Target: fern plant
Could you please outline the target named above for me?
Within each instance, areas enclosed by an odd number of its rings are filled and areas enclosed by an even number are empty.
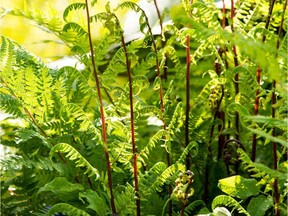
[[[286,9],[287,1],[231,1],[231,7],[217,8],[213,1],[184,1],[168,9],[172,23],[164,26],[163,20],[168,13],[161,14],[156,0],[150,4],[156,8],[162,34],[154,34],[144,9],[134,2],[121,2],[116,8],[112,8],[108,0],[104,11],[98,11],[98,2],[88,0],[68,5],[61,18],[52,10],[44,15],[37,8],[21,10],[15,9],[3,12],[32,20],[59,38],[84,67],[81,71],[75,67],[67,66],[57,69],[51,69],[39,58],[30,53],[22,46],[5,35],[1,36],[0,68],[1,72],[1,110],[10,116],[1,121],[1,144],[10,148],[13,153],[1,160],[1,214],[6,215],[142,215],[270,215],[287,215],[287,184],[285,174],[287,166],[287,131],[287,100],[285,87],[287,74],[287,14]],[[139,24],[143,37],[127,42],[122,22],[118,14],[123,9],[133,10],[140,15]],[[95,23],[100,23],[107,29],[105,37],[95,39],[93,29]],[[254,75],[257,68],[261,70],[261,76]],[[257,101],[257,113],[255,113],[255,101]]]

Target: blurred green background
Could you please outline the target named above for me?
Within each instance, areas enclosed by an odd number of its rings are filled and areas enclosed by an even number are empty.
[[[17,9],[24,10],[25,8],[32,9],[33,7],[38,8],[42,10],[44,16],[49,10],[53,9],[63,21],[62,16],[63,12],[68,5],[72,3],[79,2],[84,2],[84,0],[50,0],[46,1],[40,0],[1,0],[0,3],[0,18],[0,34],[10,38],[14,40],[23,46],[29,51],[37,56],[39,56],[44,62],[48,62],[64,56],[69,55],[69,48],[63,44],[59,43],[59,39],[54,35],[44,31],[38,27],[36,23],[22,17],[11,15],[4,12],[10,9]],[[93,36],[95,39],[99,37],[104,34],[104,29],[100,23],[93,27]],[[92,11],[91,14],[95,14],[101,12],[105,10],[105,5],[108,1],[99,0],[96,5],[97,11]],[[112,8],[116,7],[122,0],[111,0],[110,4]],[[120,15],[122,17],[125,15],[126,11],[122,11]],[[48,41],[55,41],[53,42],[46,42]],[[133,1],[137,3],[137,0]]]

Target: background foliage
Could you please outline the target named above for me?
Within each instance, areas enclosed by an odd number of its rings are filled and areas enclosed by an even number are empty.
[[[55,37],[78,61],[75,65],[56,68],[48,67],[45,61],[25,49],[22,42],[18,43],[6,35],[2,35],[0,59],[1,79],[0,97],[2,111],[11,115],[1,122],[1,143],[13,149],[15,153],[1,160],[1,214],[6,215],[202,215],[287,215],[287,209],[287,54],[287,1],[255,1],[251,0],[217,8],[213,0],[199,1],[183,1],[159,15],[160,33],[156,35],[144,10],[134,2],[126,2],[110,5],[109,1],[73,2],[68,5],[60,17],[53,7],[44,13],[39,7],[33,7],[3,10],[2,19],[12,16],[23,17]],[[128,42],[121,20],[122,11],[133,10],[139,14],[139,30],[144,36]],[[105,37],[91,39],[100,24],[104,30]],[[151,6],[158,8],[157,1],[150,1]],[[168,14],[173,22],[164,22]]]

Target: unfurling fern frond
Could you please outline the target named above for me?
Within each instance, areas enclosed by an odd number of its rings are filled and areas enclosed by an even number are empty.
[[[285,182],[285,174],[280,172],[276,170],[273,170],[266,166],[265,165],[253,162],[251,160],[245,151],[240,148],[237,151],[239,155],[239,159],[241,160],[243,165],[244,165],[244,169],[248,170],[251,174],[252,177],[258,178],[269,179],[273,178],[277,178],[280,180]]]
[[[152,183],[153,182],[154,182],[159,175],[164,172],[166,168],[167,168],[165,163],[161,162],[159,162],[157,163],[147,171],[143,174],[140,174],[140,185],[144,185],[142,186],[145,187],[149,188]],[[143,191],[144,193],[146,192],[144,191]]]
[[[63,18],[66,22],[68,21],[67,18],[70,12],[80,9],[84,9],[86,8],[86,4],[84,3],[72,3],[74,4],[70,4],[64,11],[63,14]]]
[[[68,154],[66,156],[69,160],[75,161],[76,167],[82,167],[86,168],[85,174],[88,174],[89,177],[94,175],[95,179],[98,179],[100,175],[97,169],[92,166],[77,150],[70,145],[66,143],[61,143],[56,145],[51,149],[50,153],[50,157],[51,157],[57,152],[64,153]]]
[[[188,154],[190,153],[192,149],[194,149],[193,154],[190,154],[191,157],[195,157],[198,153],[198,147],[199,149],[197,142],[191,142],[187,147],[186,146],[184,150],[183,150],[181,155],[176,163],[181,164],[179,163],[184,163]]]
[[[62,213],[67,215],[80,216],[90,216],[90,214],[89,214],[83,210],[80,209],[75,207],[75,206],[65,203],[59,203],[51,207],[47,214],[49,216],[53,216],[58,213]]]
[[[153,136],[145,147],[141,150],[140,155],[144,157],[148,158],[149,152],[153,150],[153,148],[155,148],[157,143],[164,138],[164,136],[168,135],[168,132],[167,131],[162,129],[163,130],[160,130]]]
[[[140,31],[145,34],[148,27],[148,33],[152,34],[151,29],[151,28],[149,24],[148,18],[145,13],[145,12],[140,6],[133,2],[127,1],[120,4],[119,4],[118,8],[124,9],[122,8],[127,8],[131,9],[136,12],[140,12],[139,25],[140,23]]]
[[[75,127],[76,130],[76,124],[79,124],[79,130],[85,132],[91,132],[98,141],[102,140],[100,131],[99,131],[90,119],[90,118],[87,112],[86,114],[81,107],[77,105],[72,103],[68,103],[61,108],[60,114],[63,121]],[[99,143],[102,144],[102,142]]]
[[[56,79],[59,81],[59,88],[61,88],[65,89],[66,93],[65,95],[59,95],[61,101],[63,100],[62,97],[66,97],[68,99],[67,103],[75,103],[79,104],[79,102],[84,103],[82,102],[87,103],[90,99],[92,97],[96,98],[97,96],[95,92],[93,90],[88,84],[88,78],[85,77],[85,73],[79,71],[75,68],[70,66],[67,66],[63,67],[58,71]]]
[[[151,185],[149,189],[149,191],[153,193],[153,192],[160,191],[162,186],[163,186],[166,181],[172,176],[179,172],[179,171],[184,172],[185,172],[185,166],[181,164],[174,164],[172,165],[163,171]]]
[[[214,199],[212,203],[212,209],[214,210],[216,207],[221,206],[234,207],[239,213],[243,213],[245,215],[250,216],[250,215],[237,201],[233,198],[229,196],[225,195],[220,195],[215,198]]]

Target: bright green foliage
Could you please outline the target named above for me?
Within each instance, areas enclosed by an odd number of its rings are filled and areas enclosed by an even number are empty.
[[[239,198],[244,199],[251,196],[255,196],[259,194],[260,190],[260,187],[256,185],[257,181],[254,179],[246,179],[238,175],[234,176],[219,180],[219,185],[218,185],[221,190],[231,196]]]
[[[32,8],[23,10],[10,10],[10,14],[24,17],[35,22],[42,28],[57,36],[61,42],[71,49],[71,54],[84,66],[81,70],[71,66],[65,66],[58,69],[51,69],[23,47],[5,36],[1,36],[0,65],[0,110],[10,116],[1,121],[1,144],[10,148],[14,152],[1,160],[1,210],[3,215],[53,215],[60,213],[67,215],[112,215],[111,194],[113,190],[116,211],[118,216],[136,215],[136,199],[140,199],[141,215],[233,215],[236,211],[241,215],[261,216],[274,215],[279,208],[281,215],[287,215],[287,110],[287,24],[287,15],[283,11],[283,0],[276,1],[269,26],[265,29],[265,23],[268,16],[269,3],[265,0],[237,1],[232,29],[231,9],[226,7],[226,15],[211,0],[193,1],[186,0],[162,13],[162,22],[169,11],[173,22],[163,27],[160,35],[153,35],[145,11],[134,2],[123,2],[113,9],[107,0],[106,11],[98,11],[97,1],[89,1],[90,17],[88,21],[83,15],[88,6],[83,1],[69,5],[64,12],[62,18],[56,16],[53,9],[47,12]],[[133,10],[139,14],[140,32],[144,33],[144,37],[127,42],[123,37],[124,29],[116,14],[122,9]],[[89,35],[94,36],[93,25],[101,23],[107,31],[105,37],[93,42],[96,72],[101,86],[96,85],[94,70],[90,54]],[[132,99],[134,119],[130,117],[131,102],[127,68],[131,70]],[[252,161],[250,157],[252,137],[257,141],[256,161]],[[186,64],[190,64],[190,89],[186,89]],[[140,189],[136,195],[134,178],[137,172]],[[254,109],[256,93],[260,102],[257,116]],[[284,19],[283,31],[278,38],[282,15]],[[136,149],[132,147],[132,134],[135,135]],[[277,204],[275,182],[278,186],[279,200]],[[190,91],[190,97],[186,105],[186,91]],[[261,71],[260,82],[256,74],[257,68]],[[102,126],[103,113],[107,127]],[[190,50],[190,56],[186,56],[187,45]],[[103,100],[99,101],[98,86]],[[138,169],[134,173],[135,157]],[[87,22],[91,24],[92,30],[88,31]],[[131,131],[131,120],[136,130]],[[107,166],[107,154],[111,160]],[[267,41],[261,42],[264,34]],[[107,135],[107,144],[102,138]],[[103,102],[103,112],[99,112]],[[279,39],[279,48],[275,47]]]

